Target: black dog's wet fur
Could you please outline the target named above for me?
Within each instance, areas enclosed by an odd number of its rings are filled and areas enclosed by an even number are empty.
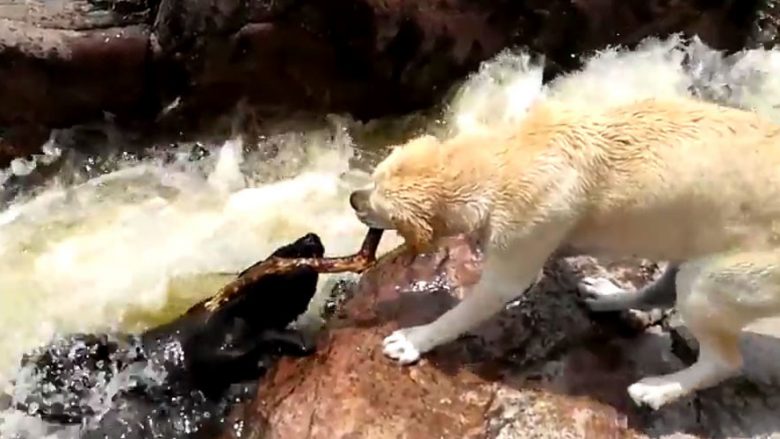
[[[309,268],[301,268],[291,273],[265,276],[211,314],[200,304],[170,323],[153,328],[138,336],[122,335],[73,335],[59,340],[25,357],[21,363],[33,367],[40,375],[36,388],[22,400],[14,401],[16,407],[33,413],[48,421],[60,423],[82,423],[94,414],[86,398],[117,373],[130,365],[149,364],[168,373],[162,384],[143,379],[116,397],[111,409],[83,433],[81,437],[117,437],[121,434],[131,438],[160,437],[198,437],[182,433],[173,426],[178,415],[226,411],[225,400],[251,393],[252,384],[261,376],[269,360],[279,355],[303,356],[312,352],[313,347],[304,335],[286,327],[305,310],[316,290],[318,274]],[[271,256],[291,258],[324,256],[324,248],[317,234],[307,234],[290,244],[277,249]],[[50,403],[53,394],[63,398],[65,403]],[[250,387],[236,388],[236,383],[248,383]],[[98,372],[105,374],[101,384]]]

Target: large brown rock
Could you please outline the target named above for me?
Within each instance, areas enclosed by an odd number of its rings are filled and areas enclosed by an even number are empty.
[[[384,263],[362,277],[359,290],[321,337],[317,354],[309,358],[282,360],[266,377],[255,402],[234,411],[232,428],[223,438],[503,438],[745,437],[765,437],[780,432],[780,419],[770,414],[780,407],[780,394],[771,387],[755,386],[741,378],[652,412],[637,409],[628,398],[625,387],[642,376],[668,372],[685,366],[672,352],[673,342],[666,330],[656,325],[659,315],[629,316],[605,315],[595,320],[582,309],[573,293],[573,275],[580,272],[609,274],[626,286],[638,286],[657,274],[657,267],[651,264],[621,263],[599,266],[593,258],[581,257],[550,262],[538,284],[500,314],[463,339],[438,349],[413,366],[402,368],[382,356],[381,339],[397,327],[430,321],[455,302],[461,293],[455,286],[468,277],[478,276],[478,262],[464,239],[453,239],[439,253],[413,258],[406,254]]]
[[[404,112],[424,107],[436,101],[454,81],[503,48],[520,44],[545,55],[552,74],[577,66],[579,54],[610,44],[631,44],[646,36],[681,31],[699,34],[709,45],[730,50],[741,48],[752,31],[757,1],[547,0],[543,1],[393,0],[257,0],[101,0],[0,0],[0,126],[20,125],[67,126],[111,116],[117,121],[175,134],[186,133],[223,113],[242,98],[257,110],[278,114],[288,111],[349,112],[361,118]]]

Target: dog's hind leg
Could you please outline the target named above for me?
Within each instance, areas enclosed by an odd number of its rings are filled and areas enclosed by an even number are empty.
[[[608,279],[600,277],[583,277],[578,284],[578,289],[583,296],[585,303],[591,311],[599,312],[610,311],[620,311],[629,309],[646,310],[657,308],[670,308],[675,305],[677,294],[675,281],[680,265],[670,263],[659,278],[635,292],[628,291],[616,285]]]
[[[677,276],[678,308],[686,324],[700,344],[699,356],[696,362],[686,369],[667,375],[642,379],[628,388],[629,395],[636,403],[656,409],[698,390],[713,386],[739,373],[742,365],[742,358],[738,341],[742,328],[758,319],[780,314],[780,253],[761,252],[730,255],[720,255],[683,264]]]

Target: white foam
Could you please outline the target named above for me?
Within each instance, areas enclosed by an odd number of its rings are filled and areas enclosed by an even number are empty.
[[[175,291],[185,297],[171,297],[171,281],[210,272],[236,272],[272,252],[277,247],[314,230],[324,241],[328,254],[346,254],[356,251],[367,229],[353,215],[348,205],[349,186],[340,180],[352,154],[351,144],[336,136],[336,141],[311,142],[296,160],[298,169],[293,177],[277,179],[269,167],[264,180],[251,181],[239,171],[241,142],[233,140],[222,146],[215,169],[204,178],[192,172],[154,164],[139,164],[68,189],[53,187],[28,202],[12,206],[6,213],[0,231],[0,319],[4,335],[0,340],[0,371],[8,371],[21,353],[57,333],[108,328],[150,323],[137,316],[153,316],[174,301],[194,302],[214,290]],[[295,166],[286,155],[279,170],[286,174]],[[398,243],[391,234],[383,249]]]
[[[677,35],[667,39],[647,38],[634,51],[616,47],[603,49],[584,61],[583,69],[560,76],[543,87],[541,59],[535,61],[524,51],[504,51],[488,62],[468,78],[449,104],[446,118],[452,134],[510,124],[520,120],[532,103],[543,98],[594,108],[610,106],[653,97],[693,96],[753,110],[780,122],[780,50],[755,49],[742,51],[729,56],[709,48],[697,39],[685,44]]]
[[[263,160],[243,152],[239,140],[226,142],[205,176],[198,167],[184,163],[162,164],[156,161],[139,162],[76,187],[61,187],[54,183],[30,200],[12,205],[0,213],[0,379],[6,378],[23,352],[45,341],[54,334],[80,330],[94,331],[112,327],[135,330],[172,317],[179,310],[212,292],[222,278],[210,278],[207,273],[238,270],[269,254],[276,247],[313,230],[322,237],[329,254],[352,253],[366,232],[348,207],[348,194],[353,183],[347,180],[353,149],[348,130],[337,123],[329,129],[284,132],[267,139],[266,147],[280,151],[273,159]],[[635,51],[606,49],[588,60],[583,70],[566,75],[543,87],[541,65],[525,53],[503,52],[466,80],[449,105],[446,120],[452,133],[483,129],[520,120],[534,100],[553,98],[594,107],[654,96],[693,94],[756,110],[780,121],[780,51],[751,50],[726,58],[696,42],[687,48],[676,38],[648,41]],[[5,428],[26,422],[24,417],[6,414]],[[383,250],[399,242],[397,237],[383,242]]]

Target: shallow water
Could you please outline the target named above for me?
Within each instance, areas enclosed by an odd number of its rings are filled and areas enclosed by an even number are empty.
[[[379,159],[385,151],[372,145],[399,136],[345,119],[331,118],[319,125],[278,131],[264,140],[256,150],[246,149],[239,140],[202,147],[210,155],[200,160],[192,160],[193,145],[183,145],[176,151],[139,160],[126,157],[111,161],[110,171],[78,183],[72,183],[75,170],[66,166],[40,187],[24,193],[0,212],[0,384],[9,387],[21,354],[60,333],[113,329],[137,331],[172,318],[198,300],[210,294],[229,278],[219,272],[235,272],[266,256],[277,247],[313,230],[321,236],[329,255],[355,252],[366,231],[350,212],[347,194],[367,179],[360,169]],[[633,51],[606,50],[589,60],[584,69],[541,86],[541,67],[525,54],[506,52],[495,57],[462,84],[444,105],[442,116],[423,123],[425,130],[444,136],[464,131],[484,129],[518,120],[534,98],[551,98],[599,107],[651,96],[691,94],[758,111],[780,121],[780,52],[759,50],[739,54],[727,59],[697,43],[685,48],[672,38],[666,41],[650,41]],[[7,411],[0,420],[0,437],[37,428],[34,421]],[[19,160],[0,174],[0,182],[13,173],[26,174],[32,165]],[[310,313],[316,318],[330,279],[322,275],[320,293]],[[393,235],[381,245],[385,251],[400,241]],[[56,157],[57,144],[49,144],[50,157]],[[358,157],[365,149],[370,160]]]

